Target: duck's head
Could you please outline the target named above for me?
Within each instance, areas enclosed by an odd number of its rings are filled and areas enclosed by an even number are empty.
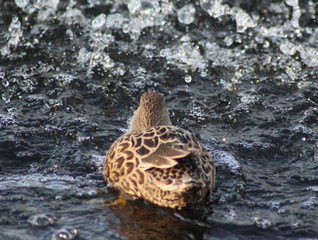
[[[135,112],[130,124],[129,133],[146,130],[153,127],[165,125],[172,125],[169,116],[169,114],[165,106],[165,101],[163,95],[154,91],[150,91],[143,94],[140,100],[140,104],[138,108]]]

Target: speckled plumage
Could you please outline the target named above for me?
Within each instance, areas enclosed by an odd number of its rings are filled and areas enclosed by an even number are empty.
[[[155,92],[147,92],[142,96],[139,107],[136,111],[132,120],[129,132],[115,141],[108,151],[104,164],[104,173],[106,181],[110,183],[124,193],[136,198],[142,198],[161,206],[175,208],[181,208],[190,203],[194,203],[202,201],[206,197],[210,195],[215,187],[215,167],[210,155],[199,141],[189,132],[185,130],[171,125],[162,95]]]

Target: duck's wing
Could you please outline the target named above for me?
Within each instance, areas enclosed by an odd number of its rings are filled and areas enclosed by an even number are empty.
[[[140,167],[144,169],[155,168],[169,168],[173,167],[178,164],[178,159],[184,158],[192,153],[196,150],[180,140],[178,136],[180,133],[172,131],[171,127],[164,127],[152,129],[153,135],[149,133],[138,136],[142,139],[142,143],[139,149],[135,150],[139,155],[140,163]],[[143,135],[149,135],[149,138]]]

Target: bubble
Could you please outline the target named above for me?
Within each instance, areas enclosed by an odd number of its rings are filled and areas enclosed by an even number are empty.
[[[270,227],[271,227],[272,224],[268,219],[256,217],[255,216],[254,221],[258,227],[260,227],[264,229],[266,229]]]
[[[240,175],[241,173],[241,166],[237,160],[231,154],[221,151],[212,151],[211,154],[213,158],[214,158],[216,163],[220,163],[219,164],[224,166],[225,165],[229,168],[232,173]]]
[[[50,225],[54,224],[57,219],[56,216],[55,216],[51,214],[36,214],[32,216],[28,219],[28,222],[33,226],[37,227],[41,227]]]
[[[68,35],[70,40],[74,40],[74,34],[72,30],[71,29],[67,29],[69,30],[66,30],[66,35]]]
[[[301,208],[305,208],[310,209],[318,205],[318,198],[313,196],[314,197],[311,197],[307,200],[303,202],[303,207]]]
[[[307,187],[306,190],[309,191],[318,192],[318,186],[309,186],[311,187]]]
[[[186,83],[191,83],[192,79],[193,78],[189,75],[186,75],[184,79]]]
[[[52,234],[51,239],[52,240],[70,240],[75,239],[78,234],[78,230],[74,228],[69,227],[65,227]]]
[[[16,153],[16,156],[21,158],[30,157],[31,157],[35,154],[31,151],[20,151]]]
[[[2,95],[2,99],[5,103],[9,103],[11,99],[11,97],[8,93],[4,92]]]
[[[195,17],[195,15],[196,11],[194,6],[192,5],[194,4],[190,4],[186,5],[177,11],[178,19],[179,22],[187,25],[192,23],[194,21]]]

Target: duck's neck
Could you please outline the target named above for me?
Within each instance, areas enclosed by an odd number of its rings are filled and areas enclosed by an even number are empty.
[[[129,134],[130,133],[141,131],[143,131],[151,128],[154,127],[165,125],[172,125],[170,120],[168,111],[165,107],[161,109],[154,109],[148,110],[141,107],[139,107],[135,112],[130,124]]]

